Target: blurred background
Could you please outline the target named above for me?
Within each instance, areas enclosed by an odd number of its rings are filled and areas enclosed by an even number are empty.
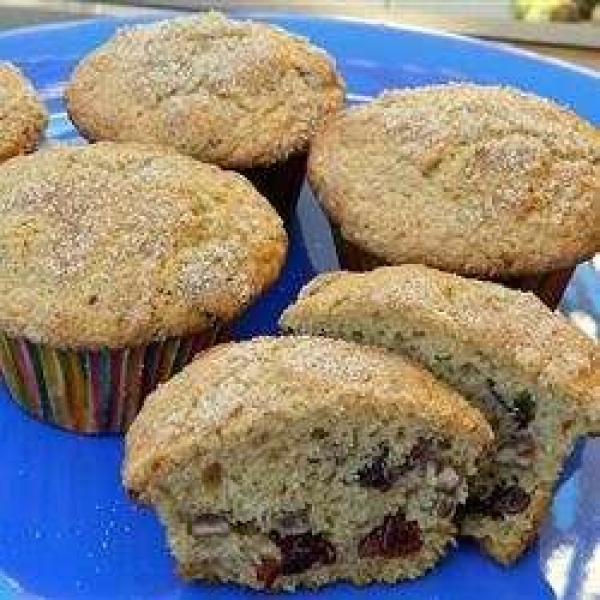
[[[600,0],[331,0],[326,2],[310,0],[219,1],[207,2],[199,0],[106,0],[102,2],[87,0],[0,0],[0,29],[55,20],[72,19],[101,14],[127,13],[160,8],[179,9],[228,8],[253,8],[340,14],[436,28],[477,37],[518,44],[527,49],[578,63],[600,71]]]
[[[574,22],[592,19],[596,5],[600,4],[599,0],[447,0],[443,1],[419,0],[375,0],[358,2],[340,0],[336,2],[303,2],[315,6],[320,6],[336,4],[343,8],[352,5],[381,5],[387,8],[394,8],[439,14],[477,17],[498,18],[506,18],[510,16],[519,19],[530,21],[565,21]],[[194,4],[194,2],[177,2],[172,0],[164,2],[147,2],[143,4],[173,4]],[[252,4],[243,2],[231,2],[227,4]],[[301,4],[293,2],[280,2],[279,4]],[[600,19],[600,12],[595,16]]]

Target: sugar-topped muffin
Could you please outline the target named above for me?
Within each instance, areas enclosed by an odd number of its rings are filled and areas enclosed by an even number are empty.
[[[46,127],[48,119],[46,110],[30,83],[18,69],[10,63],[0,62],[0,161],[4,160],[13,156],[26,153],[35,149]]]
[[[0,169],[0,330],[2,338],[0,365],[15,397],[45,419],[80,430],[122,429],[127,426],[147,391],[189,359],[197,346],[211,342],[217,329],[228,323],[276,279],[284,260],[288,241],[277,214],[243,177],[168,151],[136,145],[101,143],[90,146],[53,148],[6,162]]]
[[[199,15],[182,17],[123,29],[82,61],[75,70],[66,91],[67,107],[72,120],[83,135],[92,140],[151,142],[167,145],[203,161],[243,171],[274,166],[292,157],[304,156],[313,133],[344,105],[344,87],[333,62],[326,53],[303,39],[264,23],[233,20],[219,13],[211,12]]]
[[[331,122],[316,138],[310,155],[309,179],[321,202],[339,233],[342,250],[350,250],[350,268],[389,264],[420,263],[463,275],[512,281],[514,285],[538,288],[548,276],[570,269],[600,249],[600,135],[597,129],[570,111],[544,99],[509,88],[468,84],[451,84],[387,92],[369,104],[353,108]]]

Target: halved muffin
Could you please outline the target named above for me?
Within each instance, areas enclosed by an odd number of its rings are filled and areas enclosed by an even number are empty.
[[[296,304],[287,309],[281,320],[282,329],[297,334],[322,335],[381,346],[415,359],[457,389],[485,414],[496,433],[498,449],[488,468],[480,473],[472,489],[462,527],[463,533],[476,538],[492,556],[507,564],[517,558],[535,536],[547,510],[556,481],[577,437],[587,432],[600,430],[600,354],[596,345],[560,316],[552,312],[533,295],[510,290],[496,284],[467,279],[421,266],[383,267],[366,274],[332,273],[320,276],[303,289]]]
[[[221,346],[208,352],[158,389],[148,400],[128,434],[123,474],[125,486],[137,497],[155,506],[168,531],[169,541],[184,577],[235,582],[256,588],[291,589],[299,585],[318,586],[341,578],[361,584],[373,581],[393,581],[420,575],[443,555],[456,530],[453,520],[457,506],[466,500],[468,483],[493,436],[483,416],[452,390],[436,380],[426,371],[387,351],[323,338],[261,338],[248,342]]]

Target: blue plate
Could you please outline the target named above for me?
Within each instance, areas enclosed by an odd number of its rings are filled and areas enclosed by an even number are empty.
[[[120,485],[122,439],[79,437],[36,422],[21,412],[0,387],[0,600],[48,598],[54,600],[179,600],[207,598],[233,600],[254,593],[227,586],[185,585],[174,574],[174,564],[166,549],[163,533],[153,513],[138,508],[127,500]],[[301,592],[295,597],[320,596],[325,600],[356,598],[440,600],[600,599],[600,443],[582,443],[569,463],[538,542],[517,565],[504,569],[483,556],[474,546],[461,542],[434,571],[417,581],[391,586],[373,586],[359,590],[340,584],[318,592]],[[600,79],[598,75],[489,44],[431,32],[344,20],[262,15],[269,20],[308,37],[337,57],[354,101],[365,99],[387,88],[460,80],[513,84],[571,105],[577,112],[600,125]],[[39,87],[52,113],[50,138],[67,141],[76,139],[61,100],[62,85],[77,61],[113,33],[123,21],[99,20],[14,31],[0,36],[0,59],[17,62]],[[240,320],[236,330],[239,337],[273,332],[279,312],[315,272],[337,266],[328,228],[309,194],[305,192],[292,228],[290,257],[278,284]],[[597,277],[591,263],[580,269],[563,307],[587,311],[590,329],[600,313]]]

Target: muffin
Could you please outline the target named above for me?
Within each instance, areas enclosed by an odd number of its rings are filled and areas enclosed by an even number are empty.
[[[336,273],[318,277],[302,291],[297,302],[286,311],[281,321],[284,330],[297,334],[317,334],[385,347],[419,362],[460,392],[486,415],[496,434],[497,447],[492,459],[472,483],[461,532],[475,538],[497,560],[507,564],[519,557],[535,537],[546,514],[556,482],[578,436],[591,432],[600,432],[600,352],[597,345],[581,333],[561,316],[552,312],[533,295],[511,290],[497,284],[468,279],[421,266],[405,265],[380,268],[368,273]]]
[[[155,506],[167,530],[169,542],[184,577],[204,580],[229,581],[260,589],[293,589],[298,586],[316,587],[339,579],[361,584],[417,577],[438,561],[455,535],[454,512],[466,498],[468,482],[493,436],[482,415],[463,399],[424,370],[391,353],[324,338],[258,338],[248,342],[220,346],[200,357],[151,396],[127,434],[123,482],[134,496]]]
[[[189,361],[195,353],[213,342],[217,334],[277,277],[286,254],[287,238],[276,212],[243,177],[163,149],[107,142],[78,147],[58,147],[9,160],[0,167],[0,368],[15,400],[38,418],[78,432],[118,432],[127,429],[147,393]]]
[[[232,20],[219,13],[210,12],[202,15],[185,17],[124,29],[82,61],[76,68],[66,89],[66,100],[69,114],[82,135],[91,140],[150,142],[170,146],[194,158],[244,173],[284,214],[292,210],[303,182],[308,145],[313,133],[333,114],[343,108],[344,87],[333,62],[323,51],[281,29],[261,23]]]
[[[46,110],[30,83],[16,67],[6,62],[0,62],[0,162],[14,156],[27,153],[35,149],[46,127],[48,119]]]
[[[363,270],[377,266],[417,263],[475,278],[495,280],[515,288],[536,292],[551,308],[557,306],[574,266],[600,250],[600,134],[592,125],[547,100],[507,88],[466,84],[433,86],[417,89],[388,92],[369,104],[348,110],[317,135],[310,154],[309,181],[335,228],[343,267],[352,270]]]

